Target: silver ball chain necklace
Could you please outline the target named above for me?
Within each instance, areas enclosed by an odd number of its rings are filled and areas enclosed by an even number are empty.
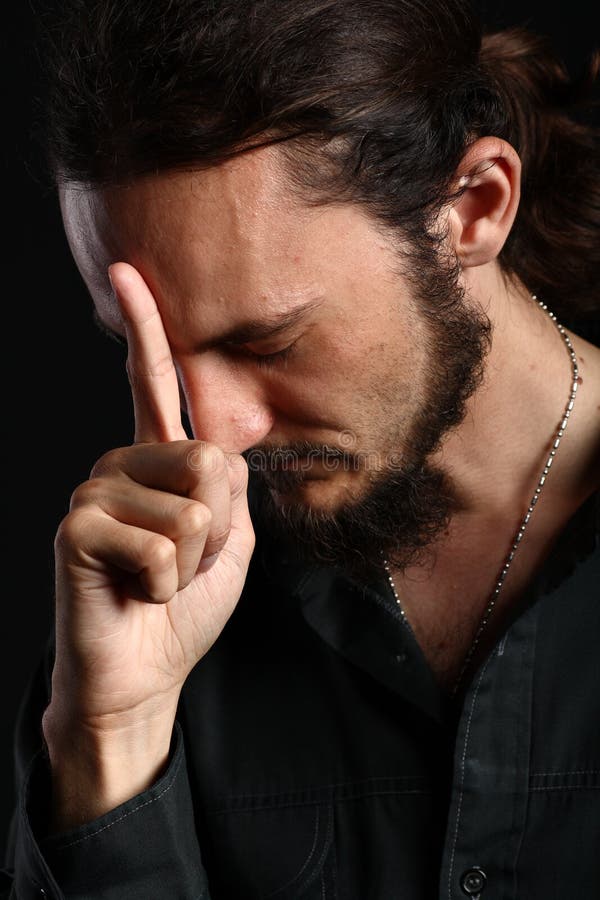
[[[540,497],[573,409],[579,382],[579,371],[577,358],[571,341],[565,329],[557,320],[555,315],[548,309],[547,305],[532,295],[532,299],[547,313],[556,326],[568,350],[572,367],[572,380],[568,401],[549,454],[534,492],[497,579],[489,601],[451,692],[452,696],[456,695],[495,606],[510,568]],[[403,620],[409,624],[402,606],[389,566],[387,559],[383,559],[383,564],[391,589]]]

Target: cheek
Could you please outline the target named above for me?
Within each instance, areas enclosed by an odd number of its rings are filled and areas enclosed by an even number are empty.
[[[303,426],[325,422],[331,414],[335,392],[331,393],[324,387],[323,380],[317,373],[312,372],[305,375],[298,373],[290,374],[271,379],[267,389],[267,394],[276,418],[298,424]]]
[[[361,399],[365,394],[372,395],[371,385],[365,381],[362,365],[362,355],[352,343],[334,344],[321,341],[293,362],[284,370],[267,377],[267,391],[276,416],[309,429],[313,427],[324,428],[337,432],[347,429],[359,418],[358,411],[363,403]]]

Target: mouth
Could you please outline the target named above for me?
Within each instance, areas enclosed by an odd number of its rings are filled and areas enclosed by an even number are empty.
[[[273,468],[262,473],[265,485],[275,500],[279,503],[289,500],[294,501],[305,500],[310,494],[315,501],[319,498],[319,491],[323,491],[332,480],[332,473],[318,461],[313,459],[299,459],[296,464],[290,466],[285,464]]]
[[[250,470],[257,472],[264,485],[278,502],[286,496],[297,496],[318,482],[322,484],[336,480],[335,475],[341,470],[345,471],[350,468],[345,451],[326,445],[318,445],[305,442],[276,448],[262,449],[257,447],[248,452],[247,460]]]

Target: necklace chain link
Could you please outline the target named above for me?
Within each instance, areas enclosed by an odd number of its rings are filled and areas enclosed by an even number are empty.
[[[577,358],[571,341],[565,329],[557,320],[556,316],[548,309],[547,305],[532,295],[532,299],[547,313],[556,326],[568,350],[572,367],[572,380],[568,401],[559,426],[555,434],[551,448],[524,517],[521,522],[498,576],[490,599],[462,665],[461,669],[452,689],[452,695],[456,694],[467,670],[497,601],[516,553],[521,544],[529,523],[540,497],[550,471],[573,409],[579,382],[579,370]],[[383,564],[393,594],[403,620],[408,623],[389,567],[388,560],[384,559]]]

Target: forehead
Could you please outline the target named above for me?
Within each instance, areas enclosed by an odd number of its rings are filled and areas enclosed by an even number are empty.
[[[110,263],[122,259],[139,268],[166,312],[177,297],[180,318],[202,296],[219,301],[219,294],[230,303],[251,285],[255,303],[280,290],[283,274],[296,268],[298,293],[314,292],[314,284],[304,276],[298,250],[308,246],[303,234],[310,211],[293,198],[275,151],[266,147],[204,171],[172,172],[140,178],[127,185],[98,189],[69,183],[60,189],[60,203],[66,235],[74,257],[102,318],[114,321],[116,310],[106,271]]]
[[[290,189],[277,147],[265,147],[206,170],[171,172],[140,178],[128,185],[91,190],[78,185],[64,185],[60,195],[65,231],[75,259],[99,313],[108,326],[119,330],[119,315],[107,276],[108,264],[122,259],[139,269],[156,298],[170,339],[176,344],[192,329],[198,328],[198,313],[206,317],[208,332],[219,332],[239,316],[260,316],[328,292],[335,280],[335,292],[346,289],[356,277],[358,248],[362,265],[367,265],[370,253],[375,253],[383,240],[356,207],[340,206],[315,207],[302,202]]]

